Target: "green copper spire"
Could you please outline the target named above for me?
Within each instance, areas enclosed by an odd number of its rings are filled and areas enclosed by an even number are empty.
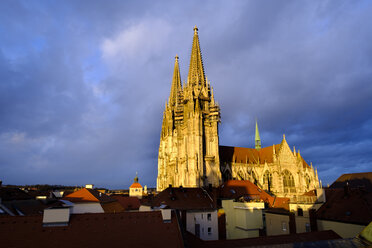
[[[255,136],[255,149],[260,150],[261,148],[261,142],[258,128],[257,119],[256,121]]]

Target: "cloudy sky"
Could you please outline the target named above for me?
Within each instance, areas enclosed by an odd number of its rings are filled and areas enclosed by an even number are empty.
[[[198,26],[205,71],[214,88],[215,96],[221,107],[220,144],[233,146],[254,147],[254,121],[257,116],[263,146],[280,143],[284,132],[290,146],[300,150],[305,160],[317,167],[323,184],[330,183],[343,173],[372,171],[372,1],[362,1],[162,1],[22,1],[10,0],[1,2],[0,9],[0,178],[4,184],[52,184],[81,185],[92,183],[97,186],[113,188],[125,188],[130,185],[137,170],[142,185],[156,186],[157,157],[164,103],[169,95],[175,55],[179,55],[182,80],[187,78],[194,25]]]

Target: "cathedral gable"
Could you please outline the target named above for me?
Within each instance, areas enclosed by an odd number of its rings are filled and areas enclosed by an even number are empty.
[[[285,139],[283,139],[278,155],[279,160],[281,164],[289,164],[293,165],[296,164],[296,158],[290,149]]]

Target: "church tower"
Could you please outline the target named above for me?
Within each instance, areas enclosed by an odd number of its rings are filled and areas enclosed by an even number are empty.
[[[162,191],[170,185],[177,187],[181,186],[186,187],[201,187],[211,185],[215,187],[219,186],[221,182],[221,177],[219,155],[219,148],[218,125],[220,121],[220,109],[214,98],[213,89],[205,76],[199,42],[198,30],[195,25],[189,70],[186,84],[182,86],[179,67],[179,59],[176,55],[170,95],[165,105],[160,141],[158,163],[157,191]]]

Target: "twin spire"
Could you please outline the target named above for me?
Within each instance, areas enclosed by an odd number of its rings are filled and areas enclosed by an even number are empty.
[[[189,71],[188,78],[187,82],[193,86],[207,86],[202,59],[198,35],[198,29],[195,25],[194,30],[194,34],[191,54]],[[169,102],[169,106],[175,106],[178,100],[178,91],[182,90],[182,86],[179,65],[179,58],[176,54],[175,61],[174,70],[170,95]]]
[[[200,47],[198,33],[198,29],[196,25],[194,28],[194,32],[192,48],[190,62],[187,84],[191,86],[197,86],[206,87],[207,85],[202,59]],[[169,105],[172,107],[177,105],[178,99],[178,92],[182,90],[182,86],[179,65],[179,58],[176,54],[175,59],[174,72],[173,74],[171,90],[169,100]],[[258,128],[257,120],[256,119],[255,136],[255,149],[260,150],[261,148],[261,141]],[[211,87],[211,101],[214,101],[213,93],[213,89]]]

